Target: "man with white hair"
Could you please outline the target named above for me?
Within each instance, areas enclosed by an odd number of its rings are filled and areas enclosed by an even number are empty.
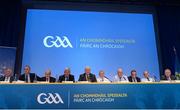
[[[65,68],[64,73],[63,75],[59,76],[59,81],[58,82],[68,81],[72,81],[75,82],[74,75],[71,74],[71,72],[70,68]]]
[[[149,72],[147,71],[145,71],[143,72],[144,78],[141,79],[141,82],[155,82],[155,80],[149,76]]]
[[[14,79],[12,72],[13,73],[11,68],[6,68],[4,72],[6,72],[3,74],[5,75],[1,77],[0,80],[1,81],[3,81],[11,83],[15,80]]]
[[[114,76],[114,82],[129,82],[128,77],[127,76],[123,74],[123,72],[122,68],[119,68],[117,71],[117,75]]]
[[[95,75],[91,73],[91,68],[88,66],[86,66],[85,69],[85,73],[84,73],[79,76],[79,80],[77,81],[84,81],[93,82],[97,82],[96,76]]]

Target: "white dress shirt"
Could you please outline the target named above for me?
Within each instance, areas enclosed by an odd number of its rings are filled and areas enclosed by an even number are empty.
[[[31,82],[29,73],[28,75],[25,75],[25,83],[26,81],[26,76],[27,78],[27,83],[30,83]]]
[[[126,75],[122,75],[122,77],[120,77],[117,75],[114,76],[114,81],[112,82],[129,82],[128,77]]]
[[[149,78],[143,78],[142,77],[141,82],[154,82],[156,81],[152,78],[148,77]]]
[[[50,78],[48,78],[50,77],[46,78],[46,82],[50,82]]]
[[[10,77],[5,77],[4,81],[6,82],[10,82]]]
[[[103,78],[99,77],[97,78],[97,82],[110,82],[110,80],[108,78],[104,77]]]

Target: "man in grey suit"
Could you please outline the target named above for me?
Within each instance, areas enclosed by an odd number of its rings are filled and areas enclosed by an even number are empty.
[[[161,80],[168,80],[166,81],[176,80],[176,77],[173,75],[172,74],[170,69],[168,68],[164,70],[164,75],[161,76]]]
[[[15,80],[14,79],[12,72],[12,69],[10,68],[6,68],[5,71],[4,76],[0,77],[0,81],[3,81],[11,83]]]

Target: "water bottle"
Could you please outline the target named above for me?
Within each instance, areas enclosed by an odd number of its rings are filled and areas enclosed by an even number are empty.
[[[58,80],[58,75],[56,73],[56,82],[58,82],[59,78]]]
[[[35,73],[34,81],[32,82],[37,83],[37,75]]]
[[[14,81],[18,81],[18,76],[19,75],[15,74]]]

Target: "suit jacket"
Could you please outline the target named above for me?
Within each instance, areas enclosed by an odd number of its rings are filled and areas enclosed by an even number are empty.
[[[89,72],[89,76],[90,82],[97,82],[96,76],[94,74],[90,73]],[[86,73],[84,73],[79,76],[79,80],[77,81],[87,81],[86,77]]]
[[[68,81],[72,81],[75,82],[75,80],[74,75],[71,75],[70,73],[68,80]],[[60,77],[59,75],[59,79],[58,82],[66,81],[65,80],[65,75],[61,75]]]
[[[34,73],[29,73],[30,77],[30,82],[33,83],[35,79],[35,77],[36,75],[37,81],[40,81],[40,77],[38,76]],[[25,81],[25,74],[22,74],[19,78],[19,80]]]
[[[168,80],[168,78],[164,75],[162,75],[161,78],[161,80]],[[170,76],[171,80],[176,80],[176,77],[173,75]]]
[[[50,77],[50,81],[48,82],[52,83],[57,81],[56,80],[54,77]],[[41,77],[40,81],[46,81],[46,77]]]
[[[10,76],[10,82],[11,84],[14,80],[14,76]],[[5,81],[5,76],[1,76],[3,77],[0,77],[0,81]]]
[[[132,76],[129,76],[128,78],[129,82],[133,82],[133,80]],[[138,77],[136,77],[136,81],[139,82],[141,82],[141,79]]]

